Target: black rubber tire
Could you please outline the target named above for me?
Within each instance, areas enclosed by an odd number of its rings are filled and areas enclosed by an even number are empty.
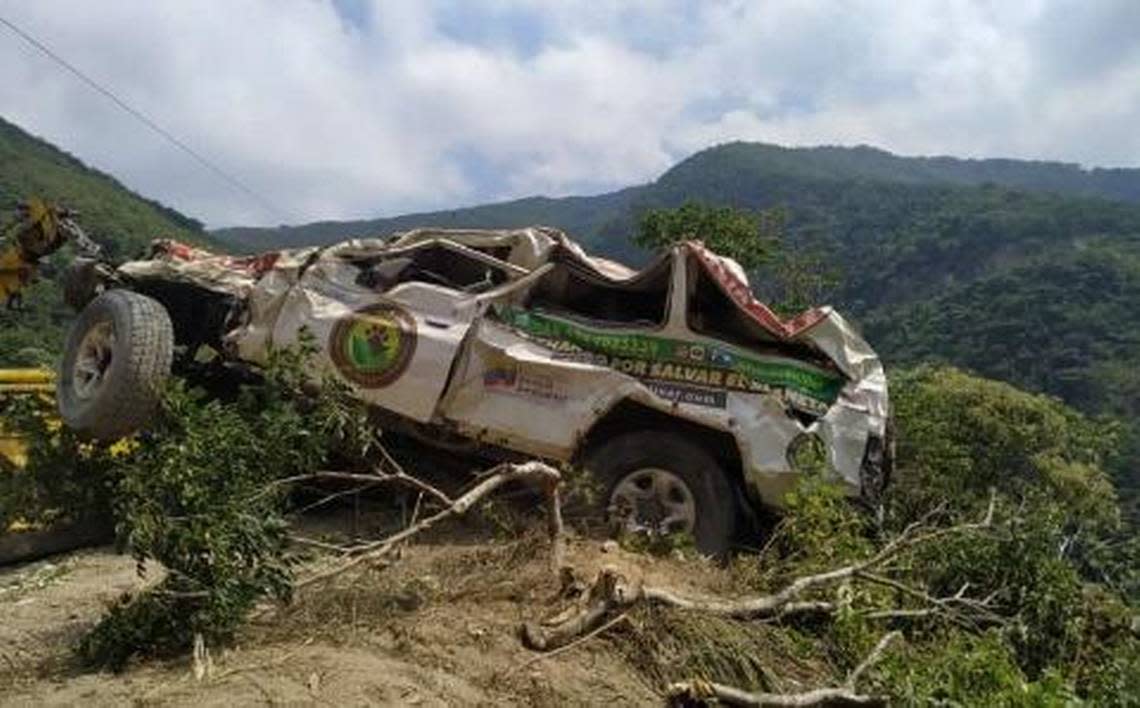
[[[60,415],[67,426],[88,437],[110,441],[126,436],[144,427],[155,411],[162,387],[171,372],[174,339],[172,323],[166,309],[154,299],[127,290],[111,290],[98,296],[85,307],[69,331],[58,379],[57,399]],[[101,384],[91,397],[82,400],[75,391],[74,370],[79,348],[88,332],[98,324],[111,323],[114,334],[111,359]]]
[[[613,491],[626,476],[640,469],[655,468],[671,471],[688,487],[694,500],[696,515],[693,537],[697,548],[701,553],[723,560],[731,549],[739,517],[737,499],[725,470],[703,446],[667,431],[639,431],[616,436],[590,451],[584,460],[586,469],[600,482],[604,491],[599,501],[604,510],[608,508]]]

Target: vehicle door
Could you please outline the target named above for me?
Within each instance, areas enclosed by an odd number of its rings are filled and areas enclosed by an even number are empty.
[[[299,343],[307,329],[319,350],[311,360],[315,370],[333,373],[349,384],[363,401],[421,422],[430,421],[448,381],[456,357],[477,311],[472,304],[478,294],[526,271],[449,241],[429,241],[404,249],[368,253],[326,254],[309,267],[291,290],[274,325],[273,340],[276,347]]]

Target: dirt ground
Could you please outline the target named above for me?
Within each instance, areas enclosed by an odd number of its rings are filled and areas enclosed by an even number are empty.
[[[230,648],[212,650],[207,675],[195,679],[193,660],[136,662],[121,674],[83,672],[70,658],[70,647],[118,594],[141,586],[133,561],[109,548],[89,550],[0,571],[0,705],[236,704],[537,705],[661,705],[662,686],[645,677],[619,648],[621,637],[602,635],[555,656],[541,657],[523,647],[518,638],[520,622],[548,617],[560,608],[546,540],[537,528],[517,538],[472,541],[463,528],[451,529],[451,537],[408,546],[398,563],[306,591],[290,608],[263,610]],[[685,586],[694,578],[707,590],[724,581],[722,571],[701,559],[661,560],[625,551],[600,541],[579,539],[570,544],[568,558],[586,581],[603,565],[616,565],[625,575]]]

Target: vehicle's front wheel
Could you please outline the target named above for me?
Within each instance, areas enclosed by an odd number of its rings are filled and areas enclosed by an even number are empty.
[[[738,512],[736,498],[725,471],[712,455],[699,445],[665,431],[642,431],[618,436],[597,447],[586,457],[585,466],[601,483],[604,490],[602,498],[608,520],[621,532],[648,535],[686,534],[692,537],[699,552],[722,559],[730,549],[736,527]]]
[[[83,434],[100,440],[114,440],[140,429],[153,416],[162,385],[170,375],[173,355],[173,328],[169,315],[159,302],[137,293],[123,290],[111,290],[96,297],[82,311],[69,332],[61,365],[57,394],[59,410],[65,424]]]

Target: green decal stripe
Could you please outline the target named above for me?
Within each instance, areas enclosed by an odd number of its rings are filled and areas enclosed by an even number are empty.
[[[738,349],[725,345],[690,342],[640,334],[607,332],[589,328],[568,321],[513,307],[497,307],[497,314],[507,325],[538,338],[568,342],[588,352],[610,356],[687,365],[698,365],[722,371],[736,373],[768,386],[793,390],[829,404],[835,400],[844,383],[842,376],[790,362],[768,361],[741,354]],[[732,362],[726,365],[707,360],[696,363],[691,357],[677,356],[677,351],[690,351],[695,346],[710,352],[715,349],[730,353]]]

